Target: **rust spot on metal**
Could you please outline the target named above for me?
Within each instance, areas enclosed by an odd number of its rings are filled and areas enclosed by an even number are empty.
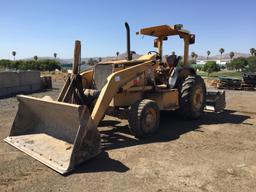
[[[71,149],[71,146],[67,146],[66,149],[67,150]]]

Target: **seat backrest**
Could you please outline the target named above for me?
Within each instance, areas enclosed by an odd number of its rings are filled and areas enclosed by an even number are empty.
[[[166,56],[166,62],[169,66],[173,66],[175,62],[175,61],[177,58],[177,56],[175,55],[170,55]]]
[[[179,55],[177,58],[177,55],[170,55],[166,57],[166,63],[167,63],[169,67],[176,67],[177,66],[179,61],[181,57]]]

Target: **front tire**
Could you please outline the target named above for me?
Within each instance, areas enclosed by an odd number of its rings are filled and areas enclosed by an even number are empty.
[[[131,133],[136,137],[140,138],[149,136],[153,134],[158,131],[159,127],[160,114],[158,105],[153,101],[148,99],[144,99],[136,102],[131,107],[128,118],[129,126]]]

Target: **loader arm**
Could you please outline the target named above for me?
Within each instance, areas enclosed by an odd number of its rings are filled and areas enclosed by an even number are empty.
[[[110,103],[113,98],[117,93],[119,89],[133,79],[145,72],[148,68],[154,64],[152,61],[148,61],[141,64],[133,66],[117,72],[113,73],[107,78],[107,82],[102,89],[94,108],[91,116],[96,126],[98,126],[99,123],[101,119],[104,115]]]

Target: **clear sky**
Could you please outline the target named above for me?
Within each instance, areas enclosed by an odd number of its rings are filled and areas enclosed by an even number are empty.
[[[11,59],[11,51],[15,50],[17,53],[17,58],[26,58],[36,56],[52,56],[54,52],[58,53],[58,57],[63,58],[72,58],[74,41],[78,39],[82,41],[82,57],[106,56],[115,55],[117,50],[121,53],[125,52],[126,47],[124,22],[128,21],[130,25],[132,34],[131,39],[132,49],[141,54],[145,53],[150,50],[154,50],[153,45],[153,39],[150,37],[135,36],[135,32],[141,28],[155,25],[183,23],[184,27],[196,34],[196,44],[191,47],[191,51],[194,51],[200,55],[205,55],[207,50],[211,50],[212,55],[218,54],[219,48],[223,47],[226,52],[234,51],[248,53],[251,47],[256,47],[256,0],[250,0],[153,0],[106,0],[104,1],[94,0],[0,0],[0,58],[6,58]],[[173,51],[169,48],[174,47],[174,51],[181,54],[182,46],[182,41],[178,41],[178,37],[165,43],[165,53]]]

